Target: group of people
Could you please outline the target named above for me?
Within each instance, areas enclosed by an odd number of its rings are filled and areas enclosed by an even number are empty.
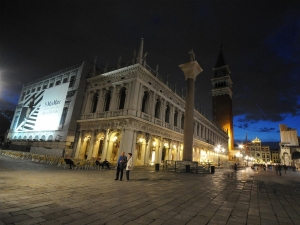
[[[106,158],[101,164],[101,158],[97,158],[96,161],[96,165],[97,167],[101,167],[103,170],[105,165],[107,169],[110,169],[110,164],[107,160]]]
[[[103,170],[105,165],[108,168],[106,169],[110,169],[110,164],[107,160],[106,158],[101,164],[101,158],[97,158],[96,161],[96,166],[102,167]],[[65,163],[69,165],[70,167],[68,168],[73,169],[75,166],[76,168],[76,166],[73,160],[67,155],[64,159]]]
[[[125,168],[126,170],[126,178],[128,182],[129,180],[129,176],[130,172],[133,168],[132,155],[132,153],[128,153],[127,157],[125,156],[125,152],[122,152],[121,155],[118,160],[117,165],[116,179],[114,180],[118,180],[122,181],[123,177],[123,172]],[[101,158],[97,158],[96,161],[96,166],[102,167],[103,170],[105,165],[109,170],[110,168],[110,163],[109,163],[106,158],[103,162],[101,162]],[[76,166],[73,160],[66,156],[64,160],[65,160],[66,164],[69,164],[71,169]]]
[[[127,157],[125,156],[125,152],[122,152],[121,155],[118,160],[117,165],[116,179],[114,180],[118,180],[122,181],[123,177],[123,172],[125,168],[126,170],[126,177],[127,181],[129,181],[129,177],[130,171],[133,169],[132,154],[130,153],[129,152]]]
[[[279,164],[275,165],[276,176],[277,175],[281,176],[281,174],[282,166]],[[283,168],[286,174],[288,168],[284,163]]]

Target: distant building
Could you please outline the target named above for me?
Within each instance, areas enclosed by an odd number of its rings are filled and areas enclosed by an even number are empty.
[[[280,157],[280,153],[279,150],[271,150],[271,158],[272,164],[276,164],[281,163]]]
[[[280,145],[280,154],[281,164],[289,165],[290,166],[295,165],[296,167],[300,167],[300,153],[299,138],[297,134],[297,130],[292,128],[287,127],[284,123],[279,125],[280,131],[280,136],[281,140]]]
[[[9,148],[13,150],[19,150],[43,153],[48,153],[52,155],[60,155],[64,152],[72,155],[75,133],[77,126],[76,119],[79,117],[82,103],[85,86],[86,77],[90,69],[90,65],[84,62],[73,66],[41,78],[24,85],[21,94],[8,135],[11,143]]]
[[[270,164],[271,162],[271,154],[270,147],[268,146],[263,146],[262,147],[261,142],[256,136],[256,138],[247,144],[249,156],[254,158],[255,160],[254,164],[255,163],[266,163]]]

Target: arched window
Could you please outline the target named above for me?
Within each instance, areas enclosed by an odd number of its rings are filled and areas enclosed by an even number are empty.
[[[45,140],[45,135],[43,135],[40,140]]]
[[[48,138],[48,141],[52,141],[53,140],[53,136],[51,134]]]
[[[32,140],[32,136],[30,135],[28,138],[28,140]]]
[[[39,138],[37,134],[34,138],[35,140],[39,140]]]
[[[27,140],[27,136],[25,135],[23,138],[23,140]]]
[[[60,126],[63,126],[65,122],[68,110],[68,108],[66,107],[64,107],[61,118],[60,122]]]
[[[97,108],[98,101],[99,97],[99,95],[100,94],[96,93],[93,95],[92,104],[91,113],[95,113]]]
[[[168,105],[167,105],[165,113],[165,122],[168,123],[169,123],[170,110],[170,106]]]
[[[184,129],[184,115],[182,115],[181,120],[181,129]]]
[[[177,109],[174,114],[174,126],[178,127],[176,126],[178,126],[177,120],[178,122],[178,114]]]
[[[126,96],[126,88],[122,88],[120,91],[119,98],[119,109],[124,109]]]
[[[146,107],[148,102],[149,96],[148,92],[145,91],[143,97],[142,103],[142,107],[141,111],[145,113],[146,113]]]
[[[109,111],[109,109],[111,98],[111,91],[109,90],[106,92],[105,101],[104,111]]]
[[[159,118],[160,110],[160,100],[158,99],[156,100],[155,109],[155,118]]]

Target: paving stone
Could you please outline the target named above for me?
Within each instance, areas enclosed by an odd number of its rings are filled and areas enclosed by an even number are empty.
[[[154,225],[160,225],[164,223],[165,223],[165,221],[160,219],[156,219],[151,223],[149,224]]]
[[[0,219],[5,218],[12,217],[11,214],[7,213],[0,213]]]
[[[45,222],[47,221],[43,218],[39,217],[35,218],[34,218],[27,220],[15,223],[15,225],[29,225],[41,223]]]
[[[7,224],[20,222],[23,221],[30,219],[32,218],[27,215],[17,215],[15,216],[14,216],[6,218],[1,219],[1,221],[2,221]]]
[[[300,172],[288,173],[281,177],[276,176],[274,171],[255,171],[248,169],[234,173],[227,169],[216,169],[215,174],[198,174],[176,173],[163,171],[155,172],[153,167],[142,167],[136,166],[132,173],[132,180],[128,182],[116,182],[114,179],[116,171],[80,170],[65,170],[56,166],[35,163],[29,160],[14,159],[0,155],[0,173],[2,190],[0,194],[0,224],[70,224],[74,225],[93,224],[110,224],[114,225],[123,224],[184,224],[195,225],[210,224],[214,225],[223,224],[229,225],[250,224],[300,224],[299,192],[294,190],[300,190]]]

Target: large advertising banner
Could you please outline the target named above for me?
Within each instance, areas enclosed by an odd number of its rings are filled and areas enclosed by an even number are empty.
[[[34,129],[36,131],[52,130],[56,130],[58,129],[65,101],[68,89],[69,83],[65,83],[46,90],[45,91],[42,99],[40,103],[41,104],[39,110],[36,121]]]

